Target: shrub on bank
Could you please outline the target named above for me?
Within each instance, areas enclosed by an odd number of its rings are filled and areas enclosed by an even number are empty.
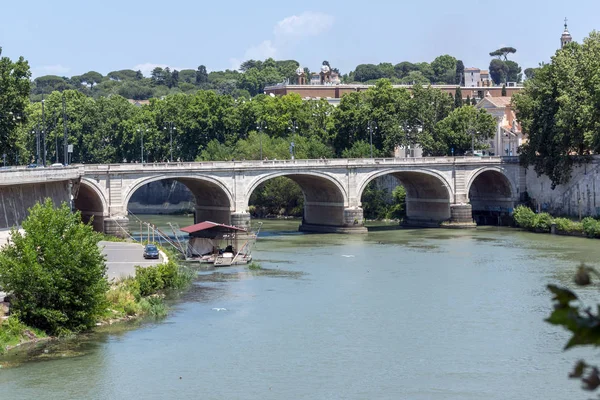
[[[597,220],[591,217],[587,217],[582,220],[582,224],[583,230],[586,235],[587,236],[591,238],[600,238],[600,221]]]
[[[543,212],[544,213],[535,214],[535,216],[533,220],[533,229],[539,232],[550,232],[551,226],[553,222],[553,219],[551,215],[547,213]]]
[[[580,223],[566,218],[553,218],[549,213],[542,213],[536,214],[529,208],[525,206],[517,206],[514,211],[513,216],[516,223],[519,227],[532,231],[539,232],[549,232],[552,224],[555,224],[557,231],[568,233],[582,233],[591,238],[600,238],[600,221],[591,217],[586,217]]]
[[[3,354],[9,346],[14,346],[20,343],[34,339],[46,337],[46,335],[43,331],[27,326],[20,321],[16,315],[12,315],[0,324],[0,354]]]
[[[558,231],[567,232],[567,233],[582,232],[583,230],[582,224],[579,222],[573,221],[567,218],[554,218],[553,222],[555,223]]]
[[[174,260],[174,256],[170,255],[168,262],[148,267],[136,267],[135,277],[129,277],[121,280],[112,285],[106,296],[109,306],[105,318],[114,318],[147,315],[161,317],[167,315],[167,307],[164,303],[162,294],[167,291],[183,289],[191,284],[195,275],[194,271],[186,267],[179,266]]]
[[[73,213],[68,205],[64,203],[56,209],[51,200],[47,199],[44,204],[37,204],[29,210],[29,215],[22,223],[24,234],[14,229],[11,232],[11,241],[0,251],[0,284],[4,290],[11,293],[11,311],[15,313],[24,324],[41,329],[52,335],[68,334],[93,327],[106,308],[106,293],[108,289],[108,283],[105,277],[106,270],[104,258],[98,245],[100,237],[93,231],[92,226],[81,223],[80,212]]]
[[[536,214],[529,208],[522,205],[520,205],[515,208],[513,215],[516,224],[521,227],[529,230],[534,229],[535,221]]]

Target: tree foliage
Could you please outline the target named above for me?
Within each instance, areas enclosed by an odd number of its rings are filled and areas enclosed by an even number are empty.
[[[30,71],[28,63],[21,57],[15,62],[11,61],[8,57],[1,57],[0,60],[0,153],[12,155],[17,149],[17,131],[18,125],[26,121],[27,117],[26,110],[30,88]],[[2,49],[0,46],[0,56],[2,55]]]
[[[598,94],[598,82],[600,82],[600,34],[594,31],[580,44],[574,42],[557,51],[551,62],[536,69],[534,76],[526,81],[524,90],[513,97],[518,119],[529,140],[520,148],[522,164],[526,166],[533,165],[536,172],[550,177],[553,187],[567,182],[570,178],[573,165],[585,161],[588,155],[600,152],[600,98]]]
[[[82,225],[79,212],[73,213],[65,203],[57,209],[49,198],[44,204],[37,204],[29,210],[29,215],[23,223],[24,235],[15,229],[11,230],[11,241],[0,251],[0,282],[3,288],[12,294],[11,307],[23,322],[52,334],[62,334],[81,331],[89,328],[94,325],[98,317],[104,310],[105,295],[108,285],[105,275],[106,269],[103,256],[98,246],[99,236],[93,232],[92,225]]]
[[[507,58],[508,54],[512,54],[516,53],[517,50],[513,47],[503,47],[489,53],[491,57],[498,57],[498,59],[504,58],[504,61],[507,61]]]

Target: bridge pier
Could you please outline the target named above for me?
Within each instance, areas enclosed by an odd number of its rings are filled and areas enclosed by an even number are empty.
[[[463,228],[474,228],[478,225],[473,221],[472,208],[471,204],[452,204],[450,207],[451,214],[450,223],[450,227]]]
[[[241,213],[232,213],[231,216],[231,225],[234,226],[245,229],[249,231],[251,230],[251,215],[248,213],[243,212]]]
[[[118,237],[126,238],[129,231],[129,221],[128,217],[122,216],[117,216],[113,217],[108,217],[104,218],[104,233]]]
[[[368,232],[367,228],[364,226],[363,209],[359,207],[350,207],[343,210],[343,221],[342,225],[333,225],[321,224],[313,222],[309,222],[304,218],[301,225],[299,227],[299,231],[303,232],[326,233],[362,234]]]

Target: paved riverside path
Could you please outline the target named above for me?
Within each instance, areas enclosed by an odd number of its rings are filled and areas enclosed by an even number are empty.
[[[99,246],[103,247],[103,252],[106,256],[107,273],[108,279],[124,277],[135,274],[135,266],[149,266],[162,263],[162,257],[158,259],[144,259],[143,254],[144,246],[136,243],[116,242],[100,241]]]

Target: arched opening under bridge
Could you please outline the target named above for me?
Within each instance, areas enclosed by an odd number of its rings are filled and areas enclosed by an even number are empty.
[[[230,193],[221,183],[215,180],[202,177],[172,176],[160,176],[136,182],[124,197],[124,207],[130,214],[169,214],[188,215],[190,224],[206,221],[227,224],[231,224],[231,215],[233,207],[233,201]]]
[[[451,218],[450,204],[451,200],[450,191],[443,178],[431,172],[419,171],[383,171],[373,175],[364,183],[359,192],[361,200],[369,183],[376,178],[387,175],[393,176],[404,188],[406,193],[405,202],[405,217],[402,224],[410,226],[431,227],[439,226],[440,223]]]
[[[95,231],[100,232],[105,232],[104,221],[108,210],[106,210],[106,202],[101,193],[90,183],[83,179],[80,183],[74,199],[73,206],[75,209],[80,211],[83,223],[87,223],[92,219],[92,225]]]
[[[299,216],[301,211],[302,220],[299,230],[307,232],[345,232],[351,230],[363,229],[362,224],[362,209],[359,222],[353,217],[347,208],[347,196],[344,189],[335,179],[324,174],[296,173],[278,173],[260,177],[249,187],[247,195],[249,208],[250,211],[256,212],[258,203],[269,204],[272,211],[276,211],[278,204],[282,206],[279,211],[291,212],[295,216]],[[284,194],[271,189],[286,190]],[[298,198],[301,192],[302,197]],[[284,203],[288,206],[283,207]]]
[[[510,225],[511,217],[515,202],[515,195],[514,190],[509,180],[503,172],[493,169],[488,169],[478,173],[472,178],[469,189],[469,198],[472,209],[473,218],[478,225]]]

